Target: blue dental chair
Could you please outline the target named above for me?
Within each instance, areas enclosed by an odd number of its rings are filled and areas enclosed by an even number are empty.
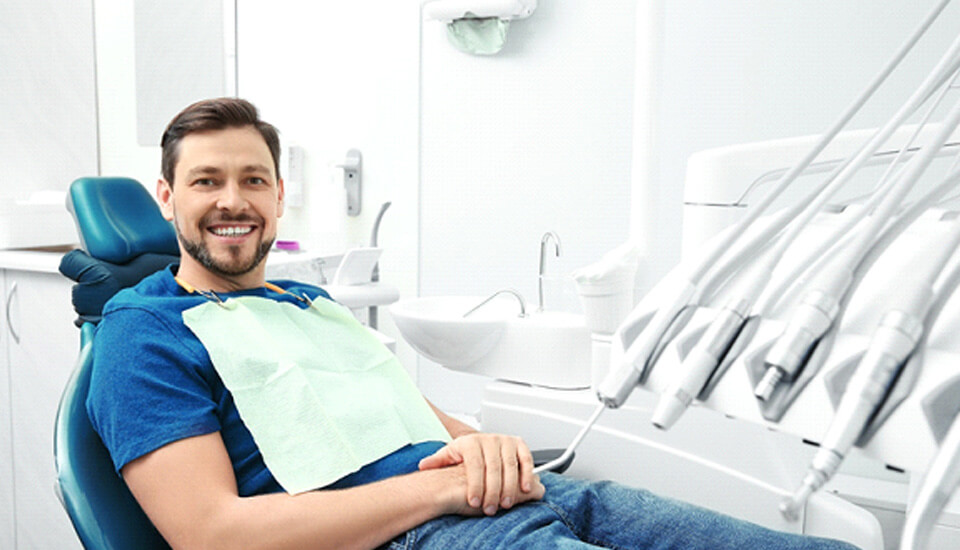
[[[91,426],[85,407],[93,358],[92,347],[95,325],[99,320],[103,304],[121,288],[134,285],[142,278],[179,260],[179,250],[172,226],[162,216],[157,205],[143,186],[135,180],[124,178],[81,178],[72,183],[68,195],[68,208],[74,216],[83,249],[70,252],[61,260],[60,271],[77,282],[73,290],[73,302],[79,316],[76,323],[81,328],[81,351],[75,368],[65,388],[56,418],[54,448],[57,475],[56,490],[84,547],[91,550],[165,549],[169,547],[139,506],[122,479],[115,471],[108,452]]]

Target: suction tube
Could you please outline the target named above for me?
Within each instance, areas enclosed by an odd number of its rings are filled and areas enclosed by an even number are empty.
[[[543,471],[548,471],[561,465],[568,461],[594,424],[606,408],[602,403],[596,409],[566,450],[558,458],[533,469],[534,473],[539,473]]]

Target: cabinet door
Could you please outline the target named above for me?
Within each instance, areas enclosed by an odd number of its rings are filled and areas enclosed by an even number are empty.
[[[11,412],[9,367],[8,356],[8,344],[10,340],[7,330],[7,321],[3,315],[6,303],[6,295],[2,294],[0,298],[0,548],[14,548],[15,538],[14,496],[15,492],[13,473],[13,449],[11,425]],[[0,269],[0,289],[4,289],[4,271]]]
[[[7,334],[9,349],[11,390],[17,549],[81,548],[67,516],[54,492],[55,468],[53,457],[53,438],[55,415],[62,391],[78,356],[79,332],[72,324],[73,314],[70,296],[71,282],[59,274],[8,270],[6,274],[6,285],[10,303],[11,322]]]

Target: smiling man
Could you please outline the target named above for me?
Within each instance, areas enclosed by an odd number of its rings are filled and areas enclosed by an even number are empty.
[[[161,534],[174,548],[375,548],[598,548],[757,549],[848,548],[840,543],[783,534],[617,484],[582,482],[551,474],[534,475],[529,448],[518,437],[478,433],[432,407],[422,396],[395,357],[320,288],[291,281],[265,281],[265,259],[276,236],[284,198],[277,133],[246,100],[223,98],[192,104],[174,118],[162,137],[162,175],[156,191],[164,215],[175,224],[182,261],[117,294],[105,307],[94,341],[94,363],[87,407],[92,423],[110,452],[116,468]]]

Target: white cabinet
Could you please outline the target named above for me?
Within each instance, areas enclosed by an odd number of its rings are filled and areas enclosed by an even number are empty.
[[[0,270],[3,292],[0,356],[2,383],[0,392],[0,488],[0,548],[33,549],[62,549],[81,548],[67,516],[54,493],[55,471],[53,456],[53,436],[55,415],[61,393],[77,357],[79,348],[79,331],[71,324],[74,317],[70,299],[71,282],[57,272],[8,268]]]
[[[14,548],[15,517],[14,508],[13,463],[11,421],[9,363],[7,357],[7,340],[9,340],[5,318],[0,317],[0,548]],[[0,269],[0,289],[5,288],[4,279],[4,272]]]

